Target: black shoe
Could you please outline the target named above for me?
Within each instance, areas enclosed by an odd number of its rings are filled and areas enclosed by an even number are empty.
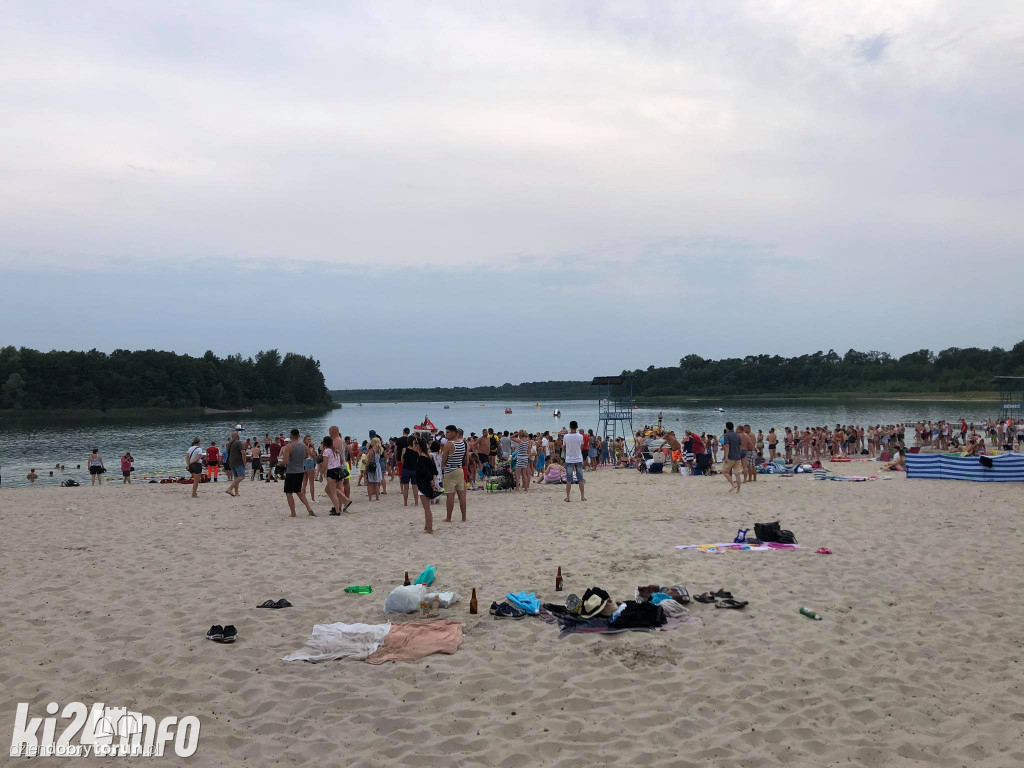
[[[285,598],[280,598],[276,603],[275,607],[280,609],[281,608],[292,607],[292,604]]]
[[[223,643],[230,643],[234,642],[238,634],[236,628],[232,625],[226,625],[223,630]]]
[[[218,478],[216,476],[213,480],[214,482],[218,482]]]
[[[336,511],[335,507],[332,506],[329,513],[330,516],[340,516],[340,513]]]
[[[217,641],[224,641],[224,628],[220,625],[213,625],[206,634],[206,639]]]

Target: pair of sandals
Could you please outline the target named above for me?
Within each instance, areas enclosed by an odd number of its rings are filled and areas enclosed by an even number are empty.
[[[292,605],[286,598],[282,598],[277,601],[267,600],[258,606],[256,607],[263,608],[279,609],[281,608],[292,607]]]
[[[742,601],[734,599],[732,593],[721,588],[715,592],[706,592],[693,598],[698,602],[706,604],[714,603],[716,608],[733,609],[744,609],[749,603],[749,601]]]

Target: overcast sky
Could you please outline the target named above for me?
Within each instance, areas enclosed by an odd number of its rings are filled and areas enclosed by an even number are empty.
[[[1024,5],[1018,0],[881,0],[877,2],[597,2],[448,2],[11,0],[0,5],[0,343],[41,348],[151,348],[250,355],[270,347],[317,356],[331,387],[465,385],[588,377],[651,365],[670,365],[689,352],[711,357],[879,349],[899,354],[925,347],[1010,345],[1024,338]]]

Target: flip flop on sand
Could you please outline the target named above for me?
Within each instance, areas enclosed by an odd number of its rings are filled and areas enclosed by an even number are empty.
[[[279,609],[281,608],[292,607],[292,605],[286,598],[280,598],[274,606],[274,607]]]
[[[276,602],[268,599],[256,607],[261,608],[277,608],[278,606]]]
[[[722,588],[720,588],[717,592],[711,593],[715,598],[733,599],[733,594],[727,591]]]
[[[708,604],[716,602],[716,598],[714,594],[710,592],[707,592],[696,596],[695,595],[693,599],[701,603]]]
[[[716,608],[737,609],[742,609],[748,605],[748,601],[740,601],[733,599],[725,599],[716,604]]]
[[[219,642],[223,641],[224,637],[224,628],[220,625],[213,625],[206,634],[207,639]]]

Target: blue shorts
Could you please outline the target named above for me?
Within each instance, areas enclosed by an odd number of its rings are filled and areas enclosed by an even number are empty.
[[[565,465],[566,471],[566,483],[571,484],[575,483],[578,484],[584,482],[583,477],[583,464],[581,463],[568,463]]]
[[[239,466],[233,467],[231,468],[235,478],[245,478],[246,470],[244,464]]]
[[[416,469],[406,469],[403,465],[403,470],[401,474],[400,484],[403,485],[416,484]]]

